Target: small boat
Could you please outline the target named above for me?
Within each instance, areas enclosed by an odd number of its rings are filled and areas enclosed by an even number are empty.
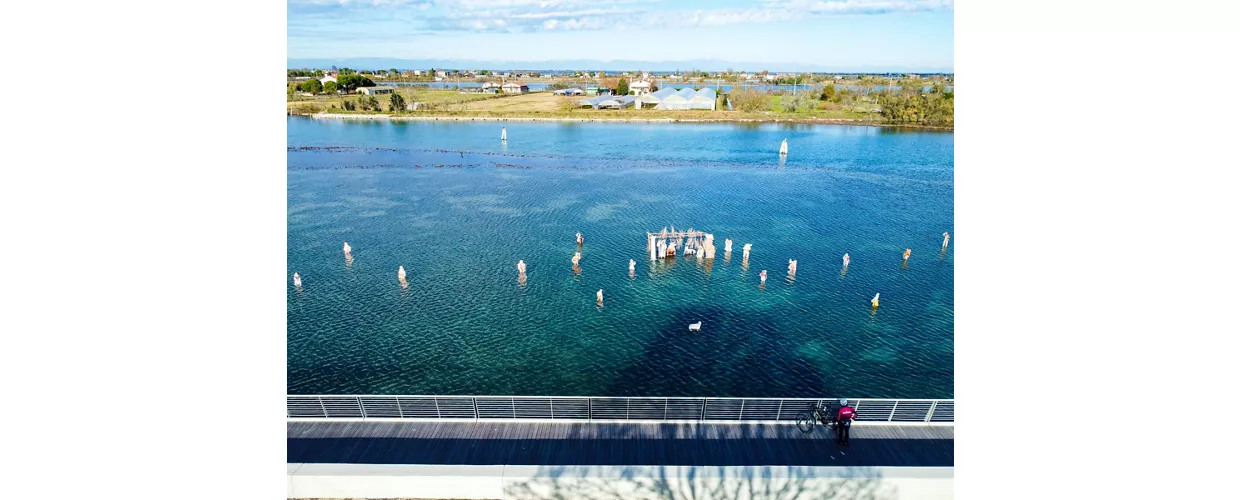
[[[700,331],[701,329],[702,322],[700,320],[699,322],[690,324],[689,327],[689,331]]]

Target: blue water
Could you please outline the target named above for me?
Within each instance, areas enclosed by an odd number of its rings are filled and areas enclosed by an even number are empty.
[[[295,394],[465,394],[797,397],[819,396],[953,398],[953,241],[940,253],[943,231],[953,231],[953,133],[909,132],[871,127],[788,125],[336,121],[288,118],[288,276],[297,271],[304,281],[300,291],[288,281],[288,392]],[[719,252],[713,262],[684,259],[650,262],[644,233],[673,225],[713,232]],[[585,237],[579,274],[571,268],[577,231]],[[519,284],[515,265],[520,258],[528,264],[527,281]],[[785,162],[775,153],[785,137],[791,150]],[[800,261],[795,279],[786,276],[788,258]],[[741,262],[741,246],[754,244],[748,266]],[[347,240],[355,258],[346,264],[341,248]],[[407,270],[407,288],[397,282],[399,265]],[[734,239],[734,253],[724,255],[723,239]],[[840,271],[844,252],[853,259],[846,274]],[[687,332],[687,324],[703,321],[702,332]],[[869,300],[881,292],[881,307],[872,311]],[[634,277],[626,271],[629,258],[638,261]],[[499,142],[500,127],[508,127],[508,144]],[[900,258],[905,247],[913,250],[906,267]],[[604,289],[604,306],[594,304],[598,289]],[[765,268],[770,278],[762,287],[757,274]]]

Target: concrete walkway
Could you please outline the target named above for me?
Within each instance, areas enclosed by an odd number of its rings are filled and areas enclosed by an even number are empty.
[[[341,423],[288,422],[287,457],[288,463],[462,465],[530,465],[719,466],[948,467],[953,466],[953,426],[914,426],[858,425],[853,429],[851,445],[839,447],[825,428],[803,435],[791,424],[693,424],[477,422],[365,422]]]
[[[425,498],[602,500],[606,499],[723,500],[867,499],[872,500],[938,500],[953,498],[953,468],[845,467],[768,467],[640,466],[446,466],[422,465],[288,464],[288,498]]]

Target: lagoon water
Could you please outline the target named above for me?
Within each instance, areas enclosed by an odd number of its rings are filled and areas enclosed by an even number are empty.
[[[876,127],[768,124],[389,122],[288,118],[288,391],[290,394],[477,394],[477,395],[734,396],[734,397],[850,396],[851,397],[953,398],[953,252],[956,244],[953,230],[953,133],[896,131]],[[680,257],[651,263],[646,252],[646,231],[693,227],[716,235],[717,257],[710,264]],[[580,274],[573,273],[574,233],[584,233]],[[519,284],[515,265],[520,258],[528,264],[528,281]],[[353,262],[346,264],[341,247],[345,240],[353,247]],[[787,259],[798,259],[796,279],[787,277]],[[740,260],[744,243],[754,244],[747,266]],[[396,267],[405,266],[409,286],[401,288]],[[953,232],[949,249],[940,252],[943,231]],[[791,149],[786,162],[777,153],[784,138]],[[734,240],[734,253],[723,254],[723,239]],[[841,255],[850,253],[851,265],[841,274]],[[870,298],[881,292],[881,307],[871,311]],[[304,286],[293,287],[291,273],[300,273]],[[635,276],[628,275],[628,259],[638,261]],[[688,332],[688,324],[702,320],[701,332]],[[901,265],[904,248],[913,249],[907,266]],[[601,288],[605,304],[595,305],[595,292]],[[499,140],[501,126],[508,132],[507,145]],[[759,271],[770,276],[760,287]]]

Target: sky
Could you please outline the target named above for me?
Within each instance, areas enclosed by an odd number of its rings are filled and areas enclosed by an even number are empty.
[[[664,61],[718,60],[733,63],[761,63],[773,70],[782,65],[810,65],[837,70],[951,70],[953,66],[953,0],[489,0],[288,0],[288,59],[386,58],[474,61],[516,60],[525,61],[599,60]]]

